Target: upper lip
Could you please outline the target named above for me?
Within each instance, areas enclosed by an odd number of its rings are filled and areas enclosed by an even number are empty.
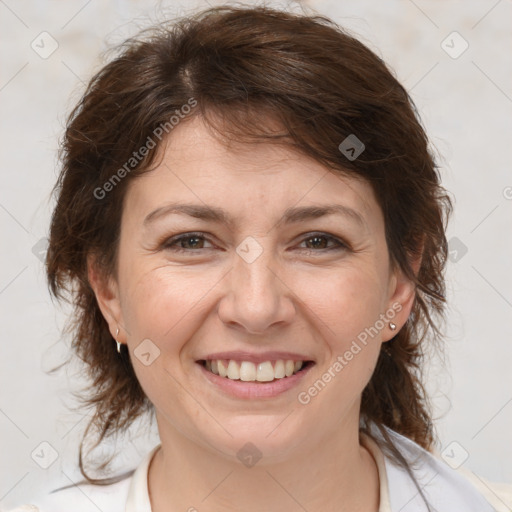
[[[256,364],[268,361],[286,360],[301,361],[313,361],[313,358],[296,353],[280,351],[271,351],[260,353],[253,353],[242,351],[227,351],[223,352],[219,352],[208,355],[199,360],[225,360],[248,361]]]

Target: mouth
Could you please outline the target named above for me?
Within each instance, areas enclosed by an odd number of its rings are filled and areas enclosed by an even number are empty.
[[[306,369],[315,363],[312,361],[293,360],[289,359],[285,360],[267,361],[256,363],[249,361],[242,361],[223,359],[210,359],[196,361],[200,364],[208,371],[221,377],[236,381],[265,383],[288,378]]]
[[[301,360],[283,359],[262,361],[257,363],[250,361],[242,361],[230,359],[202,359],[195,362],[201,370],[202,375],[220,391],[238,398],[267,398],[274,397],[296,386],[316,363],[311,360]]]

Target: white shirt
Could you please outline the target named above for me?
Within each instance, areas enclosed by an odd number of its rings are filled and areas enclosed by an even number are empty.
[[[388,429],[400,452],[410,464],[418,463],[412,469],[414,475],[434,512],[512,512],[512,485],[491,483],[464,469],[454,470],[439,457],[428,452],[407,438]],[[151,459],[161,445],[156,445],[144,458],[134,472],[119,482],[105,486],[82,484],[55,492],[35,501],[33,505],[24,505],[9,512],[96,512],[100,510],[107,512],[152,512],[148,490],[148,470]],[[360,440],[375,459],[379,475],[380,489],[380,501],[379,512],[426,512],[427,509],[408,473],[386,456],[372,439],[363,434]]]

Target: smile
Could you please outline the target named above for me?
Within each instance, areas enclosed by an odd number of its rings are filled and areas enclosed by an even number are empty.
[[[205,360],[203,363],[206,369],[217,375],[233,380],[239,380],[247,382],[257,381],[258,382],[270,382],[276,379],[281,379],[289,377],[301,370],[304,365],[308,363],[307,361],[281,360],[273,361],[267,361],[256,364],[250,361],[220,360]]]
[[[225,359],[209,359],[196,361],[202,371],[203,375],[220,390],[238,398],[268,398],[276,396],[296,386],[315,363],[311,361],[278,360],[255,363],[250,361],[241,361]]]

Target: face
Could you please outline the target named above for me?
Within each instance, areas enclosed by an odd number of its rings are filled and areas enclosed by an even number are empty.
[[[159,167],[131,181],[126,194],[122,218],[117,277],[104,288],[91,265],[90,279],[113,336],[119,326],[118,340],[127,343],[135,372],[144,390],[155,407],[161,437],[178,434],[203,447],[232,458],[248,440],[269,458],[284,458],[335,433],[344,425],[359,423],[360,396],[373,371],[382,343],[398,332],[389,330],[389,320],[401,328],[409,313],[414,295],[412,284],[392,270],[387,249],[383,216],[369,183],[334,174],[313,160],[283,147],[267,144],[227,147],[211,136],[198,117],[175,127],[168,141]]]

